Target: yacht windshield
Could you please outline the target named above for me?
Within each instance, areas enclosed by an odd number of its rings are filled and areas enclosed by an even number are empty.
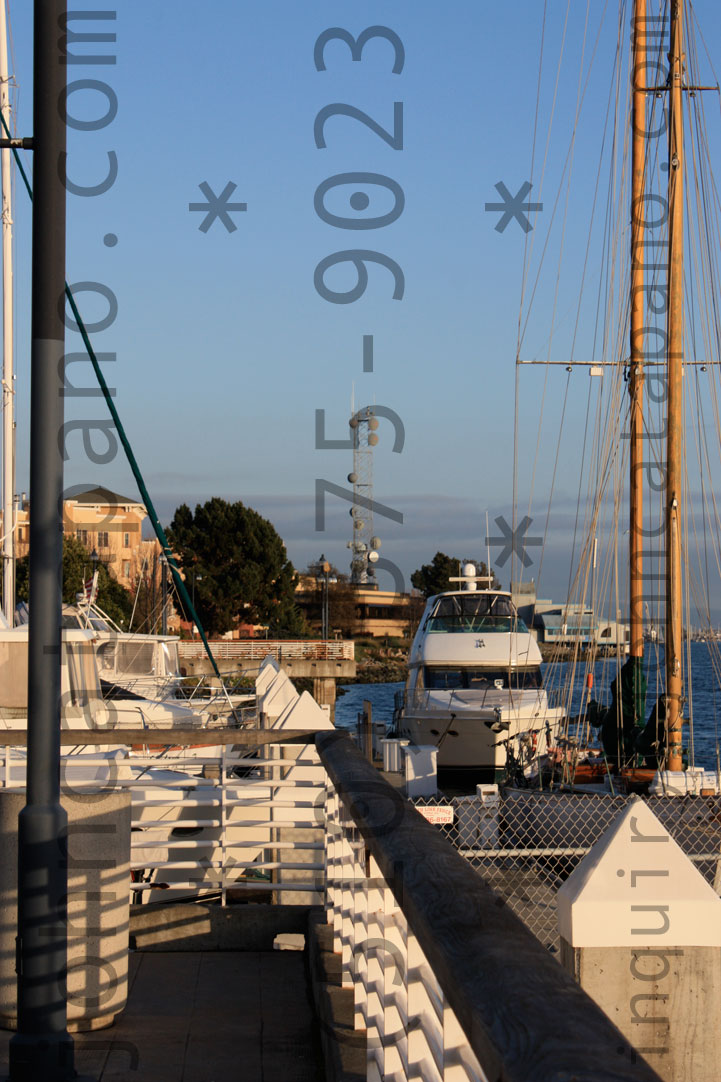
[[[467,632],[476,633],[482,630],[503,632],[516,631],[522,633],[528,631],[524,621],[517,616],[510,598],[503,595],[467,592],[467,594],[455,595],[441,597],[424,627],[427,632]]]
[[[93,645],[89,642],[63,641],[63,653],[68,669],[70,689],[70,703],[74,706],[84,707],[94,700],[100,701],[102,697],[99,685]]]
[[[481,690],[510,688],[515,690],[540,688],[542,684],[540,668],[516,669],[517,670],[454,668],[428,666],[425,669],[425,688],[432,690]]]
[[[165,659],[166,669],[165,675],[174,676],[179,676],[180,668],[179,652],[177,643],[162,642],[162,651]]]

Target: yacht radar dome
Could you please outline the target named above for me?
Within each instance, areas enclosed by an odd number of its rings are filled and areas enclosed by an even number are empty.
[[[462,569],[463,581],[464,579],[462,588],[469,591],[475,591],[477,588],[477,572],[475,564],[469,562],[464,564]]]

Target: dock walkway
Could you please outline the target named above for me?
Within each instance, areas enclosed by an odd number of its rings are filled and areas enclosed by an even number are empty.
[[[128,1006],[116,1025],[107,1030],[76,1035],[76,1070],[101,1082],[320,1082],[324,1079],[319,1041],[307,979],[304,952],[284,951],[230,951],[186,952],[136,952],[131,955]],[[0,1078],[7,1074],[10,1033],[0,1029]]]

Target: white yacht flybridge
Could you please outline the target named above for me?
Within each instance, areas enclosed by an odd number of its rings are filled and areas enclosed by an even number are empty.
[[[554,738],[564,715],[562,709],[549,707],[541,676],[541,656],[538,645],[514,607],[510,593],[488,588],[489,580],[478,576],[474,564],[465,564],[461,579],[450,579],[462,586],[429,598],[411,648],[407,684],[396,713],[397,734],[417,744],[437,744],[439,767],[475,769],[493,781],[503,777],[509,746],[519,761],[545,751],[549,737]]]

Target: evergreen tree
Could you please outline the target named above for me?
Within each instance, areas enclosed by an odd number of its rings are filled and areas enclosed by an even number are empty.
[[[468,562],[474,563],[477,569],[476,574],[480,577],[488,576],[489,572],[485,562],[472,559],[459,560],[437,551],[430,564],[423,565],[411,575],[411,584],[422,593],[424,597],[429,597],[447,590],[460,587],[461,583],[453,583],[449,581],[451,577],[460,578],[462,566]],[[494,572],[491,585],[495,589],[501,588]],[[481,588],[488,585],[483,583]]]
[[[62,599],[64,603],[75,604],[77,600],[77,595],[83,591],[85,581],[92,577],[94,566],[89,553],[79,540],[72,536],[63,536],[63,584]],[[110,573],[106,565],[101,561],[97,561],[98,583],[97,604],[122,629],[127,627],[132,607],[132,598],[128,592]],[[25,556],[16,562],[16,599],[32,603],[29,594],[29,557]]]
[[[288,558],[284,544],[272,524],[258,513],[240,502],[230,503],[219,498],[213,498],[202,505],[197,505],[194,514],[186,504],[178,507],[167,534],[184,573],[189,592],[195,595],[195,607],[202,624],[210,634],[217,635],[232,629],[236,622],[267,625],[270,635],[292,637],[308,633],[294,598],[297,576]]]

